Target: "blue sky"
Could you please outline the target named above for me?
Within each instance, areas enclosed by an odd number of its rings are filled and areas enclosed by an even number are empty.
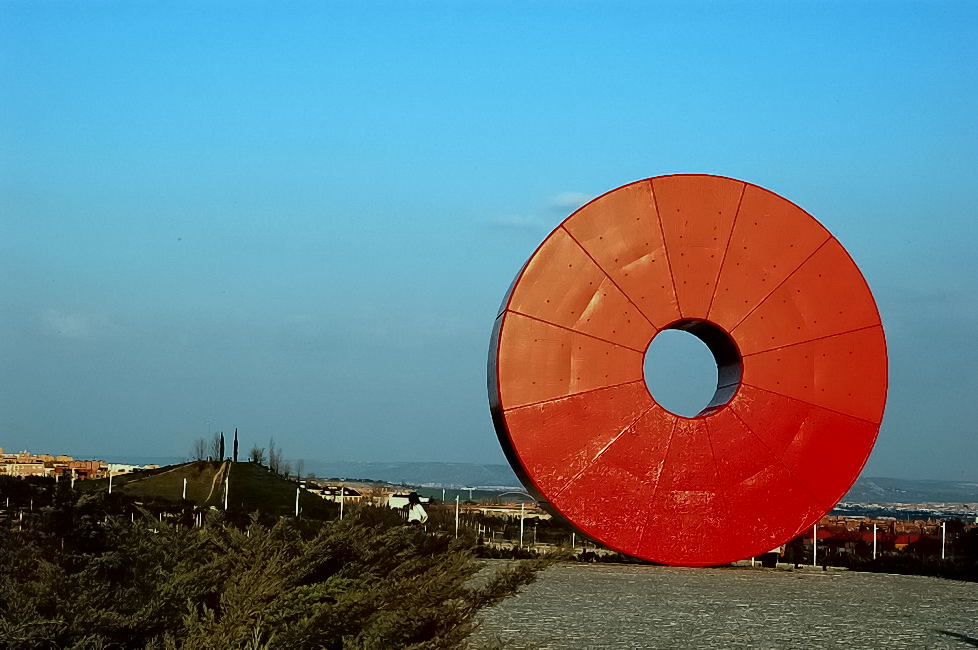
[[[239,426],[244,446],[274,436],[288,456],[335,459],[504,462],[486,410],[485,359],[494,312],[515,273],[537,245],[581,200],[640,178],[678,171],[733,176],[775,190],[817,216],[850,251],[876,293],[889,341],[891,385],[887,414],[866,474],[978,481],[978,438],[970,406],[978,390],[976,268],[978,193],[978,6],[973,3],[554,3],[138,3],[0,2],[0,329],[0,446],[85,454],[185,455],[195,436]]]

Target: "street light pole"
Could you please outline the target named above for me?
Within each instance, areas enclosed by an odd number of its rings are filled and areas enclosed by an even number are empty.
[[[455,537],[458,538],[459,522],[459,514],[460,510],[459,499],[459,495],[456,495],[456,501],[455,524]]]

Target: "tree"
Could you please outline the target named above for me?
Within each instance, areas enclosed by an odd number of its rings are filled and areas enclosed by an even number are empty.
[[[200,461],[205,459],[207,455],[207,450],[208,446],[207,441],[203,438],[199,438],[194,441],[191,452],[191,460]]]
[[[281,449],[275,446],[274,438],[270,438],[268,449],[268,467],[273,473],[280,474],[283,466],[283,458]]]
[[[209,455],[216,460],[221,460],[222,444],[222,437],[220,433],[214,433],[210,444]]]
[[[254,444],[250,451],[248,456],[249,462],[264,465],[266,460],[265,453],[265,449],[261,448]]]
[[[302,476],[304,468],[304,459],[296,459],[294,462],[294,468],[296,480],[302,480]]]

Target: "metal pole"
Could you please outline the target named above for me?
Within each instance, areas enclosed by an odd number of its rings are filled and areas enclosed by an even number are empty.
[[[573,551],[576,547],[576,532],[572,532],[572,537],[571,550]]]
[[[295,502],[295,517],[298,518],[299,516],[299,501],[300,489],[297,485],[296,491]]]
[[[225,491],[224,506],[226,512],[228,508],[229,479],[229,476],[227,476],[225,480]]]
[[[817,566],[817,524],[813,524],[813,566]]]
[[[524,526],[525,504],[521,504],[520,530],[520,538],[519,545],[521,549],[523,546]]]
[[[345,492],[345,488],[341,483],[340,490],[340,520],[342,520],[344,515]]]
[[[459,495],[456,495],[456,501],[455,524],[455,537],[458,538],[459,522],[459,514],[460,510],[459,499]]]
[[[108,493],[111,494],[112,492],[112,479],[111,470],[110,470],[108,486]]]
[[[944,560],[945,558],[945,552],[946,530],[946,522],[942,520],[941,525],[941,559]]]
[[[187,484],[187,478],[183,478],[183,486],[182,499],[186,500]]]
[[[873,536],[872,559],[876,560],[877,552],[877,524],[873,523]]]

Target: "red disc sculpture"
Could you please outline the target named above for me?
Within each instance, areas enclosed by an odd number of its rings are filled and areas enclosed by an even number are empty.
[[[513,467],[540,502],[595,540],[629,555],[668,564],[698,566],[725,563],[767,552],[806,530],[837,503],[857,477],[874,444],[883,415],[887,384],[886,346],[880,316],[867,284],[843,246],[815,219],[788,200],[755,185],[728,178],[703,175],[672,175],[643,180],[615,189],[577,210],[548,236],[519,273],[507,295],[493,329],[489,361],[490,404],[498,437]],[[665,329],[682,329],[702,339],[716,358],[719,381],[713,400],[695,417],[677,416],[656,403],[644,381],[644,354],[654,337]]]

